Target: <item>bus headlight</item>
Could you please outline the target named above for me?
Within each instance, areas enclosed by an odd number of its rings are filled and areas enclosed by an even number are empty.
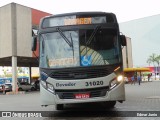
[[[47,88],[46,89],[52,93],[55,94],[54,86],[51,84],[47,82]]]
[[[118,82],[116,79],[113,79],[110,83],[110,89],[112,89],[117,86]]]
[[[121,75],[120,74],[117,78],[113,79],[110,83],[110,89],[112,89],[118,85],[119,83],[123,81],[123,76]]]
[[[47,86],[46,81],[41,80],[41,83],[44,88],[48,87]]]
[[[48,77],[48,75],[46,73],[42,72],[41,75],[41,84],[45,89],[54,94],[55,94],[54,86],[46,81]]]
[[[45,81],[41,81],[42,86],[47,90],[52,93],[55,94],[55,90],[53,85]]]
[[[121,75],[120,74],[117,78],[117,81],[120,82],[123,80],[123,76]]]

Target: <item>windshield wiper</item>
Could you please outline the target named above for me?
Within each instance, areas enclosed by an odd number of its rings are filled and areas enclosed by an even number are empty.
[[[74,57],[74,50],[73,41],[71,33],[70,34],[71,42],[73,54],[73,59]]]
[[[86,45],[89,45],[97,32],[101,27],[102,26],[96,26],[94,30],[86,43]]]
[[[59,33],[66,42],[70,47],[73,47],[73,43],[70,42],[68,38],[64,35],[60,28],[56,28]]]
[[[74,57],[74,49],[72,37],[71,33],[70,32],[71,43],[69,40],[63,33],[61,29],[60,28],[56,28],[59,33],[66,42],[72,49],[73,53],[73,59]]]
[[[96,26],[94,30],[88,40],[86,40],[87,37],[85,32],[85,38],[86,44],[85,48],[84,48],[80,51],[84,51],[82,50],[86,49],[86,54],[85,52],[84,57],[87,53],[87,45],[89,45],[93,39],[97,32],[101,27],[102,26]]]

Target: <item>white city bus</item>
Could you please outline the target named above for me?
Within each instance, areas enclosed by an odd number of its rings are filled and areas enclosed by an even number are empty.
[[[115,14],[111,13],[99,12],[80,12],[76,13],[70,13],[57,15],[46,17],[42,19],[39,27],[38,36],[34,37],[33,42],[32,51],[36,51],[37,37],[39,41],[39,59],[40,77],[41,83],[40,87],[41,101],[41,106],[55,105],[57,110],[62,110],[65,104],[80,103],[85,103],[100,102],[108,104],[112,107],[116,104],[116,101],[123,102],[125,99],[125,93],[123,75],[122,49],[126,44],[126,40],[124,35],[120,35],[119,26]]]

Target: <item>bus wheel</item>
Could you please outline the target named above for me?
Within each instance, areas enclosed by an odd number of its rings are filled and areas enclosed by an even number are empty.
[[[113,108],[115,106],[116,102],[117,101],[108,101],[104,103],[107,108]]]
[[[56,110],[63,110],[64,109],[64,105],[62,104],[58,104],[56,105],[55,106]]]

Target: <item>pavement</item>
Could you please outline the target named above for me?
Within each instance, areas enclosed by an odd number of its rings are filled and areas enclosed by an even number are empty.
[[[160,111],[160,81],[153,81],[151,82],[143,82],[139,85],[137,82],[134,86],[134,84],[126,84],[125,87],[126,96],[126,100],[123,104],[123,110],[132,111]]]
[[[72,108],[72,110],[56,111],[53,110],[54,106],[42,107],[40,105],[40,98],[39,91],[34,91],[30,92],[26,92],[25,94],[5,95],[0,95],[0,111],[49,111],[53,111],[55,112],[51,113],[50,117],[44,118],[41,119],[44,120],[52,120],[50,119],[59,120],[69,120],[73,118],[73,119],[86,120],[107,120],[105,119],[112,120],[159,120],[160,118],[158,117],[148,117],[150,118],[144,117],[139,117],[141,116],[135,117],[107,117],[108,110],[103,110],[105,111],[98,112],[96,107],[92,106],[88,111],[84,109],[83,111],[76,112],[75,109],[78,106],[67,106]],[[115,111],[119,114],[131,114],[136,112],[136,114],[143,113],[146,111],[148,111],[152,113],[157,113],[158,110],[158,115],[160,115],[160,81],[153,81],[151,82],[143,82],[139,85],[137,82],[135,85],[127,84],[125,84],[126,99],[127,100],[122,103],[117,102],[114,109],[111,111]],[[71,117],[64,117],[66,116],[73,116]],[[83,105],[79,107],[85,107]]]

